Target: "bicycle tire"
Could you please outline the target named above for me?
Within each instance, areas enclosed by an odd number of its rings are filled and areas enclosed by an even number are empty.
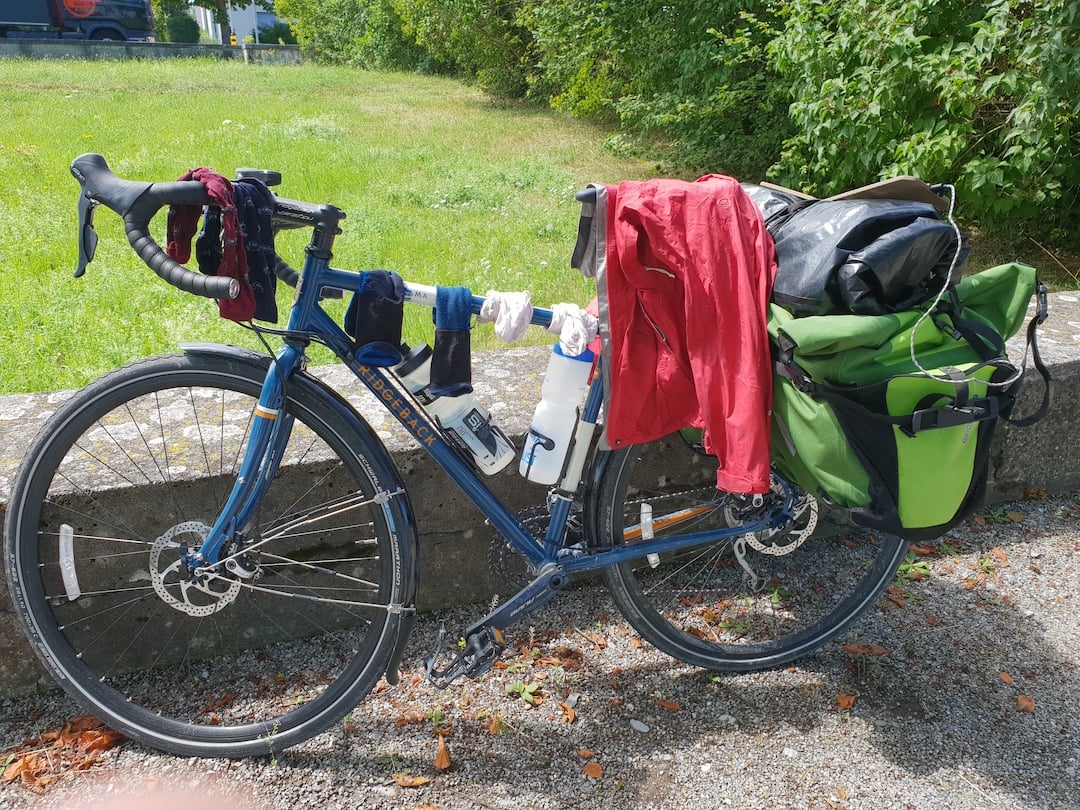
[[[203,587],[183,586],[178,548],[197,546],[214,521],[235,478],[269,358],[191,353],[142,361],[109,374],[75,394],[54,414],[33,444],[14,485],[5,530],[5,560],[15,610],[32,646],[50,673],[75,700],[112,727],[151,747],[188,756],[232,757],[269,755],[321,732],[351,711],[382,677],[401,638],[400,605],[415,593],[415,541],[411,510],[402,495],[375,500],[401,490],[386,451],[318,385],[302,374],[289,381],[283,414],[295,417],[288,449],[255,519],[243,531],[255,547],[241,558],[246,574],[208,578]]]
[[[892,580],[906,552],[906,543],[899,537],[859,531],[822,536],[813,535],[784,555],[772,555],[747,548],[743,556],[765,585],[755,592],[734,553],[736,539],[713,542],[649,559],[640,558],[605,569],[606,584],[620,612],[639,634],[660,650],[684,662],[713,671],[743,672],[774,668],[809,655],[829,641],[874,604]],[[607,454],[596,469],[596,543],[602,548],[634,542],[642,503],[651,504],[656,537],[731,526],[734,517],[715,487],[717,463],[675,434],[650,444],[626,448]],[[761,543],[767,548],[784,543],[783,537]],[[692,519],[681,518],[692,509],[697,513]],[[675,525],[663,529],[668,515]]]

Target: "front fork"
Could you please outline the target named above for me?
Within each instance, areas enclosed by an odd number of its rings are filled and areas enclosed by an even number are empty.
[[[287,380],[305,361],[304,347],[287,345],[269,366],[258,401],[251,417],[248,440],[242,462],[230,495],[211,529],[198,549],[188,549],[181,552],[181,562],[193,576],[201,569],[218,565],[224,561],[230,571],[242,577],[247,573],[240,561],[241,551],[237,542],[243,529],[251,523],[266,488],[277,474],[290,436],[294,420],[292,416],[284,413]]]

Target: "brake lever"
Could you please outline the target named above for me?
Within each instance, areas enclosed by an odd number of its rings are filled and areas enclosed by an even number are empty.
[[[93,225],[93,213],[98,204],[84,193],[80,193],[78,205],[79,231],[79,256],[78,265],[73,276],[79,278],[84,274],[87,266],[94,258],[98,241],[98,237]]]

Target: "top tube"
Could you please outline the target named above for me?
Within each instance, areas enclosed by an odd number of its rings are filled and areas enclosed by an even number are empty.
[[[406,302],[434,308],[436,305],[437,287],[426,285],[416,284],[405,281],[405,298]],[[532,312],[531,325],[540,326],[546,329],[551,325],[553,315],[551,310],[547,309],[534,307]],[[471,311],[473,315],[478,315],[487,298],[481,296],[473,295],[471,299]]]

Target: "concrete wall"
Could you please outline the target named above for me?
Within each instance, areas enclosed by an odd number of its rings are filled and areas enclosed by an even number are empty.
[[[0,58],[96,60],[195,58],[211,58],[234,59],[263,64],[299,64],[301,60],[299,45],[251,45],[232,47],[227,46],[173,43],[122,42],[78,40],[0,39]]]
[[[415,509],[421,540],[422,577],[419,602],[422,610],[482,600],[492,594],[494,582],[487,565],[495,534],[482,515],[391,418],[341,366],[318,368],[317,373],[348,396],[384,441],[401,470]],[[1001,425],[992,450],[988,499],[991,504],[1019,498],[1031,487],[1053,494],[1080,489],[1080,389],[1080,294],[1062,292],[1051,297],[1051,318],[1040,331],[1040,347],[1055,377],[1055,406],[1049,418],[1029,429]],[[477,396],[488,406],[494,419],[520,447],[539,392],[549,348],[537,347],[478,353],[474,360],[474,383]],[[28,443],[66,392],[0,397],[0,516],[2,520],[15,471]],[[43,673],[15,623],[5,583],[0,583],[0,695],[31,690]],[[546,489],[520,479],[514,465],[487,481],[495,493],[514,511],[541,503]],[[1035,411],[1043,395],[1040,377],[1031,371],[1015,413],[1020,416]],[[1025,348],[1022,335],[1010,342],[1010,355],[1017,361]]]

